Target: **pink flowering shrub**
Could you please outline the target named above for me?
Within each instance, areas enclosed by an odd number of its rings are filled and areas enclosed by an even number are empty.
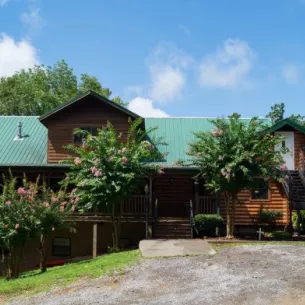
[[[112,209],[113,205],[120,205],[123,198],[132,196],[137,189],[144,188],[147,181],[148,176],[164,172],[159,167],[156,161],[163,161],[163,155],[155,148],[159,145],[164,145],[161,139],[155,139],[142,129],[142,120],[137,120],[130,123],[130,127],[126,137],[123,139],[122,135],[116,131],[110,123],[105,127],[99,130],[98,134],[94,136],[83,131],[79,131],[86,139],[86,148],[72,145],[66,147],[71,150],[74,157],[69,160],[71,166],[68,179],[67,184],[77,188],[75,202],[77,202],[76,209],[81,212],[91,210],[103,211],[108,210],[114,212],[119,211],[119,207]],[[119,247],[118,241],[119,237],[115,234],[120,230],[114,230],[115,248]],[[117,217],[114,217],[113,227],[115,227]],[[75,209],[72,205],[71,210]],[[148,139],[154,139],[149,142]]]
[[[46,187],[46,185],[38,178],[35,183],[29,182],[24,177],[21,187],[17,188],[17,180],[11,173],[8,178],[4,177],[4,183],[2,196],[0,196],[0,246],[11,254],[7,257],[6,268],[6,274],[7,278],[14,278],[19,276],[19,261],[13,256],[21,253],[22,248],[28,240],[35,238],[40,240],[39,252],[40,252],[42,271],[45,271],[47,254],[44,248],[45,242],[56,228],[70,227],[69,223],[65,221],[66,217],[77,209],[77,203],[80,199],[74,194],[69,196],[65,188],[56,193]]]

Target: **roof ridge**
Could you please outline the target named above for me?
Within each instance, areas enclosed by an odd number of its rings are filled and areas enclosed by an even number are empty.
[[[39,118],[39,116],[33,116],[19,115],[21,116],[17,115],[0,115],[0,117],[8,118],[9,117],[34,117]]]

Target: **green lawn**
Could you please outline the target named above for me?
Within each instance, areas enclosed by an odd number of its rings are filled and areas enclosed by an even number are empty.
[[[18,279],[9,281],[3,278],[0,278],[0,305],[1,303],[1,297],[6,298],[17,296],[29,296],[44,291],[48,291],[53,287],[62,287],[66,286],[79,278],[96,278],[105,275],[111,274],[115,271],[122,271],[127,267],[138,262],[140,259],[140,254],[138,250],[132,250],[118,253],[108,254],[95,259],[68,264],[63,266],[50,268],[46,273],[42,274],[37,270],[25,273]]]

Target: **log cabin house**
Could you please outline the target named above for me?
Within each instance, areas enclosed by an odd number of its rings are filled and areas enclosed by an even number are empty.
[[[194,179],[197,172],[196,168],[182,167],[176,164],[177,159],[185,159],[188,143],[194,139],[193,133],[197,131],[211,131],[213,126],[209,118],[144,118],[143,128],[158,127],[155,132],[156,136],[164,138],[168,145],[159,148],[162,153],[166,153],[166,159],[162,164],[166,174],[150,178],[145,192],[123,201],[122,244],[127,246],[134,244],[145,238],[192,238],[190,215],[200,213],[209,214],[224,213],[224,204],[221,194],[212,194],[204,188],[203,183]],[[56,188],[57,183],[64,178],[69,166],[58,162],[64,160],[70,155],[64,146],[80,141],[74,134],[75,128],[84,128],[94,134],[97,128],[102,127],[109,121],[125,136],[129,125],[127,120],[139,118],[136,114],[91,91],[88,91],[41,117],[29,116],[0,116],[0,175],[11,169],[14,175],[26,175],[34,180],[40,174],[52,188]],[[264,186],[255,193],[244,191],[239,194],[239,203],[236,209],[235,221],[237,226],[252,226],[254,218],[260,208],[282,211],[284,216],[280,224],[284,226],[289,222],[289,213],[288,186],[296,195],[295,204],[301,206],[305,195],[303,183],[305,128],[287,119],[270,127],[269,132],[281,133],[284,137],[281,145],[290,148],[290,153],[283,155],[294,185],[273,184]],[[92,254],[92,225],[98,222],[98,252],[104,251],[112,244],[110,219],[107,215],[86,213],[85,215],[76,215],[72,218],[77,224],[77,233],[71,233],[63,231],[55,232],[50,247],[50,260],[88,256]],[[32,258],[37,256],[34,245],[29,244],[25,253],[24,265],[32,269],[38,261]]]

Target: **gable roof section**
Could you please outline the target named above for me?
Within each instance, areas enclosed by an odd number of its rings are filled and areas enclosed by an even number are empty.
[[[47,164],[47,129],[44,125],[40,123],[39,118],[35,116],[0,116],[0,165],[9,164],[15,165],[22,164]],[[17,134],[19,122],[22,122],[22,132],[23,138],[20,140],[15,140]]]
[[[304,134],[305,134],[305,127],[292,120],[288,118],[286,118],[276,123],[265,131],[270,133],[273,132],[274,132],[287,125],[299,131]]]
[[[88,96],[92,96],[105,103],[115,108],[132,117],[136,119],[141,117],[122,106],[91,90],[89,90],[73,98],[67,102],[62,104],[55,108],[51,111],[39,117],[40,121],[42,121],[52,116],[58,112],[62,110],[79,101]]]
[[[186,160],[190,157],[186,153],[189,147],[188,144],[196,139],[195,138],[194,133],[199,132],[207,132],[212,131],[215,127],[211,121],[217,118],[145,118],[145,126],[147,129],[155,127],[159,127],[150,135],[153,137],[162,138],[169,145],[165,145],[158,147],[159,151],[163,154],[165,154],[165,161],[161,164],[165,167],[177,167],[176,163],[179,159]],[[270,119],[262,119],[266,124],[270,124]],[[251,119],[241,119],[248,123]]]

